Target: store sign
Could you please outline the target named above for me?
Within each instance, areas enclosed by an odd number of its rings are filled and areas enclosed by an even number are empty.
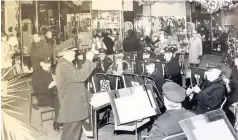
[[[133,0],[92,0],[92,10],[120,10],[129,11],[133,11]]]

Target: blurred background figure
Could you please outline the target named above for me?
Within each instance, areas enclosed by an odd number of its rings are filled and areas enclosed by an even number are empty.
[[[188,46],[189,54],[189,63],[191,67],[199,67],[199,66],[203,52],[202,39],[202,38],[199,33],[198,34],[196,30],[195,29],[195,25],[194,23],[190,23],[191,28],[191,32],[188,34],[191,34],[191,37],[189,41],[189,48]]]
[[[2,64],[1,69],[1,73],[3,74],[7,72],[9,73],[7,75],[3,77],[5,81],[6,80],[9,80],[13,78],[14,77],[14,73],[13,70],[9,71],[12,66],[12,62],[13,62],[12,58],[14,53],[13,49],[9,46],[8,41],[8,37],[6,33],[2,32],[1,35],[2,39],[1,37],[1,60]]]
[[[113,54],[113,50],[114,42],[112,39],[112,38],[109,37],[109,33],[103,33],[102,35],[104,44],[106,45],[107,50],[106,54],[109,55]]]
[[[50,58],[51,58],[51,63],[52,61],[51,68],[53,69],[51,69],[53,73],[55,73],[56,61],[56,55],[57,54],[53,53],[53,49],[56,47],[56,43],[55,39],[52,38],[52,32],[51,30],[47,30],[45,33],[45,44],[46,46],[44,47],[49,48],[50,52],[52,55]]]

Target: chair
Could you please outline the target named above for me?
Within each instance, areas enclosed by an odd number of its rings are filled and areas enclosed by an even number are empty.
[[[30,93],[29,111],[29,122],[32,127],[38,131],[42,131],[43,127],[43,122],[50,121],[50,120],[54,120],[55,118],[55,109],[53,107],[47,106],[40,107],[38,106],[38,102],[36,100],[36,94],[34,93]],[[40,129],[38,129],[33,126],[31,120],[32,122],[32,109],[39,110],[40,112],[40,120],[41,118],[40,123],[41,121]],[[47,113],[51,113],[51,117],[44,119],[43,120],[43,115]],[[28,87],[30,88],[32,84],[31,81],[28,81]]]

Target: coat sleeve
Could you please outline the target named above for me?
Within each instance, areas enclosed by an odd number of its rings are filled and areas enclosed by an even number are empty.
[[[76,83],[85,82],[91,74],[95,68],[96,66],[96,64],[90,61],[86,60],[86,61],[82,66],[82,68],[77,70],[73,67],[70,67],[66,64],[61,65],[61,67],[62,73],[65,78],[66,79],[70,82],[72,83]]]
[[[199,54],[200,56],[203,55],[203,51],[202,40],[200,37],[198,43],[199,50]]]
[[[202,103],[207,106],[213,108],[217,106],[220,102],[217,102],[221,100],[219,99],[223,99],[224,92],[225,92],[224,88],[220,87],[217,88],[213,90],[215,91],[211,91],[214,93],[209,94],[211,93],[207,93],[212,90],[206,91],[208,90],[205,90],[200,92],[196,95],[196,99],[197,101]]]

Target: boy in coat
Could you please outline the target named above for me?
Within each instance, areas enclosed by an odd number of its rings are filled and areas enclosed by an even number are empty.
[[[89,118],[90,107],[89,102],[92,95],[87,91],[85,83],[88,78],[96,67],[92,61],[94,56],[92,52],[88,52],[86,55],[86,60],[83,65],[81,69],[78,69],[72,62],[75,58],[75,51],[71,50],[67,50],[64,45],[63,47],[58,47],[56,51],[60,52],[61,58],[59,58],[58,63],[56,67],[56,83],[58,90],[60,104],[60,108],[59,113],[58,122],[63,123],[63,128],[61,138],[61,140],[76,140],[80,139],[82,131],[82,126],[85,120]]]

